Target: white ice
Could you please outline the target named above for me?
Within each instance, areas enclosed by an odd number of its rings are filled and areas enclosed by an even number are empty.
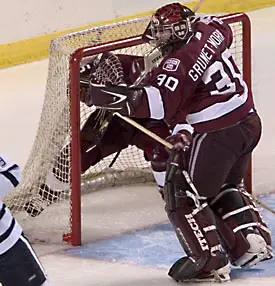
[[[43,60],[37,62],[1,70],[0,77],[1,151],[23,166],[25,164],[35,136],[44,96],[48,60]],[[256,193],[271,191],[275,189],[275,137],[273,117],[274,103],[274,85],[275,79],[274,66],[275,36],[274,30],[275,22],[275,7],[249,13],[252,21],[253,57],[253,88],[255,96],[256,105],[263,120],[263,138],[254,155],[253,179],[254,189]],[[158,195],[155,187],[148,185],[106,190],[92,194],[92,199],[84,197],[83,204],[90,212],[86,219],[85,227],[83,231],[84,242],[89,242],[119,234],[123,232],[167,221],[163,208],[163,204]],[[167,277],[165,270],[161,269],[137,265],[98,261],[93,259],[71,257],[58,252],[68,246],[61,245],[45,244],[41,245],[35,244],[34,246],[46,270],[53,285],[84,285],[133,286],[156,285],[161,286],[178,285]],[[235,285],[274,285],[275,277],[265,278],[247,278],[231,282]]]

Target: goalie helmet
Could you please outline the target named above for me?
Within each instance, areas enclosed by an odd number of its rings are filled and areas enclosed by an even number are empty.
[[[175,43],[181,41],[188,40],[193,33],[192,24],[195,18],[195,13],[187,7],[182,5],[179,3],[173,3],[161,7],[153,14],[150,22],[145,31],[143,35],[143,39],[151,45],[155,47],[161,47],[169,43]]]

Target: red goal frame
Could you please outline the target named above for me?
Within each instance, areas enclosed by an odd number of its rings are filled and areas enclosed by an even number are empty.
[[[71,55],[70,64],[70,74],[71,110],[70,120],[71,126],[71,169],[71,186],[72,190],[71,195],[71,232],[67,235],[63,239],[76,246],[81,244],[81,200],[80,153],[80,100],[79,96],[80,92],[80,88],[79,84],[80,80],[79,75],[80,63],[83,58],[100,53],[135,46],[143,43],[143,41],[140,34],[140,36],[132,37],[95,45],[77,50]],[[251,25],[249,17],[244,13],[238,13],[236,14],[225,15],[220,17],[223,21],[229,24],[241,22],[242,24],[242,58],[243,76],[249,88],[252,89],[251,64]],[[252,160],[250,159],[248,170],[244,181],[246,187],[249,192],[252,192]]]

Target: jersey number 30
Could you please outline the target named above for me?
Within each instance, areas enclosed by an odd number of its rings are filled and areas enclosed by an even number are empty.
[[[175,91],[179,83],[178,79],[171,76],[167,76],[166,74],[159,74],[157,77],[157,82],[159,86],[165,85],[164,86],[167,88],[172,91]]]
[[[229,50],[227,49],[221,54],[222,58],[222,62],[220,61],[215,61],[205,72],[202,78],[202,81],[206,84],[213,82],[213,75],[217,73],[218,71],[220,74],[221,78],[215,82],[215,87],[216,89],[211,91],[210,94],[213,95],[220,95],[237,92],[236,91],[236,81],[238,81],[241,86],[244,86],[245,84],[240,73],[236,72],[233,65],[231,61],[232,56]],[[224,66],[228,68],[227,72],[225,71]]]

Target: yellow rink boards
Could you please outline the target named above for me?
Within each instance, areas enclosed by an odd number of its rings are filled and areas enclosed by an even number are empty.
[[[144,13],[133,15],[126,17],[114,19],[112,20],[79,27],[73,29],[62,31],[14,42],[0,45],[0,68],[2,68],[42,59],[48,57],[49,49],[49,43],[53,38],[63,34],[102,25],[121,21],[143,16],[151,15],[152,11],[149,11]],[[275,0],[205,0],[199,10],[200,13],[228,13],[249,11],[272,6],[275,5]],[[197,3],[197,1],[192,1],[185,4],[193,9]]]

